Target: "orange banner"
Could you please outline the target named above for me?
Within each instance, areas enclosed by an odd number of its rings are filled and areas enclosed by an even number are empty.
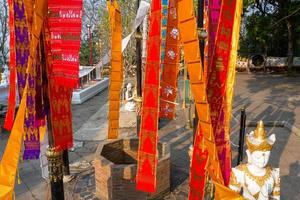
[[[122,39],[122,28],[121,13],[117,1],[113,1],[113,4],[107,1],[109,13],[111,32],[111,53],[112,57],[111,64],[110,83],[109,88],[109,120],[108,135],[108,139],[118,139],[119,120],[120,100],[121,89],[123,81],[122,53],[122,47],[121,49]]]
[[[190,188],[189,199],[202,199],[203,197],[198,194],[203,194],[203,188],[199,187],[203,184],[205,177],[202,171],[207,170],[211,178],[217,183],[224,184],[217,153],[216,145],[211,122],[210,109],[206,92],[206,84],[202,67],[201,55],[200,53],[196,19],[194,12],[194,7],[193,0],[179,0],[178,10],[179,22],[179,28],[181,35],[181,40],[183,44],[185,55],[185,59],[189,74],[191,87],[199,117],[199,122],[195,140],[190,173]],[[201,165],[203,158],[201,158],[201,152],[207,148],[208,156],[208,161],[206,169]]]

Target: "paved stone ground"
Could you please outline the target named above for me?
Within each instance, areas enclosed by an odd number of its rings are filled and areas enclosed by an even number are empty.
[[[257,121],[261,119],[268,121],[287,121],[291,124],[300,128],[300,77],[292,78],[279,75],[258,75],[238,74],[234,100],[234,104],[232,124],[233,164],[235,164],[237,151],[236,145],[238,140],[239,122],[239,113],[241,107],[246,107],[248,121]],[[69,153],[70,163],[86,160],[91,166],[85,170],[80,170],[74,167],[71,168],[72,173],[77,177],[74,181],[65,185],[65,191],[67,199],[94,199],[95,182],[92,168],[94,153],[101,139],[105,138],[104,133],[95,129],[93,137],[93,128],[97,128],[98,124],[105,124],[107,119],[105,114],[107,101],[107,90],[81,105],[73,106],[73,125],[75,142],[83,142],[83,146]],[[170,142],[171,148],[171,185],[172,193],[164,199],[178,199],[182,200],[187,199],[188,189],[189,161],[187,150],[192,141],[192,135],[191,131],[184,128],[185,124],[185,116],[182,111],[181,104],[179,106],[177,120],[169,122],[162,121],[159,134],[162,141]],[[276,133],[277,139],[277,143],[273,151],[271,162],[273,166],[281,168],[282,186],[282,199],[300,199],[299,184],[300,186],[300,161],[299,150],[300,138],[286,128],[270,127],[267,131]],[[15,189],[17,200],[28,200],[34,199],[43,200],[49,198],[49,187],[47,183],[41,176],[40,164],[39,161],[25,161],[20,163],[19,172],[21,181],[20,185],[17,184]],[[124,137],[135,133],[134,123],[131,123],[133,118],[124,116],[123,119],[129,120],[130,127],[123,126],[121,130],[121,136]],[[0,158],[1,158],[8,136],[7,134],[0,134]],[[91,134],[87,137],[84,136],[84,129],[90,129]],[[254,127],[250,127],[247,130],[248,133]],[[92,141],[95,139],[99,141]]]

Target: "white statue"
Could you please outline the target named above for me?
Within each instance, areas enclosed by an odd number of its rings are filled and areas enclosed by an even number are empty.
[[[125,98],[126,103],[125,104],[125,110],[127,111],[134,112],[135,110],[135,104],[133,96],[133,87],[131,83],[128,83],[126,87]]]
[[[279,168],[272,168],[266,164],[268,163],[271,151],[276,139],[274,134],[267,138],[263,123],[264,122],[260,121],[257,126],[256,130],[247,135],[246,139],[246,143],[248,147],[247,151],[248,163],[246,164],[242,164],[232,169],[229,187],[233,190],[241,194],[245,199],[250,200],[280,200],[280,175]]]

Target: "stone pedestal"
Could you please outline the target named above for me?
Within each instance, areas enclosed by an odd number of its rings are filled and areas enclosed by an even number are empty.
[[[138,200],[155,199],[160,199],[170,192],[170,155],[169,150],[166,144],[158,143],[158,155],[157,178],[157,192],[151,195],[143,192],[137,191],[135,180],[137,168],[137,159],[136,161],[138,146],[138,138],[127,138],[129,139],[110,140],[100,145],[97,150],[95,156],[95,167],[96,189],[96,196],[102,200],[119,200],[134,199]]]

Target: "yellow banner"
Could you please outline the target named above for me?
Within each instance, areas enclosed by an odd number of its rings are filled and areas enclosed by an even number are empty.
[[[111,65],[110,81],[109,92],[109,120],[108,135],[108,139],[118,139],[119,120],[120,100],[121,89],[123,81],[122,53],[122,49],[121,45],[122,39],[122,30],[121,13],[118,5],[116,1],[111,2],[107,1],[109,13],[111,32],[111,56],[112,54]]]
[[[214,181],[215,189],[215,200],[244,200],[244,198],[240,195],[233,191],[227,187],[223,185],[219,184],[215,182]]]
[[[225,130],[226,131],[225,135],[230,135],[230,126],[232,107],[233,95],[234,91],[234,87],[236,76],[236,74],[237,52],[239,44],[240,28],[241,22],[241,18],[243,7],[243,0],[238,0],[237,3],[233,30],[232,41],[232,48],[231,48],[229,64],[228,75],[226,86],[226,100],[227,112],[225,116],[226,116]]]
[[[26,84],[23,95],[15,121],[4,153],[0,165],[0,200],[7,200],[12,199],[13,190],[15,182],[16,173],[17,171],[22,142],[24,130],[24,122],[26,103],[26,97],[28,85],[26,82]]]

